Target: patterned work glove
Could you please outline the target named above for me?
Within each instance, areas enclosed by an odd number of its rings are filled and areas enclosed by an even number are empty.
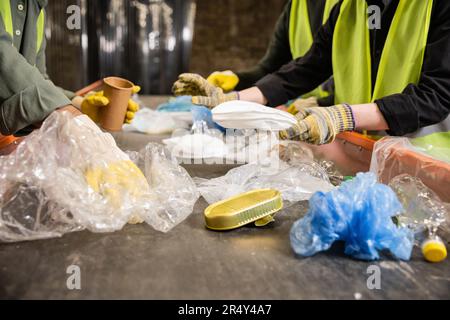
[[[172,90],[175,96],[189,95],[192,96],[192,104],[203,105],[212,108],[220,104],[228,101],[239,100],[239,96],[237,92],[233,92],[225,94],[222,89],[211,84],[205,79],[199,75],[186,73],[180,75],[178,80],[174,84]]]
[[[298,120],[298,124],[288,129],[279,133],[280,140],[293,140],[302,141],[318,145],[326,144],[332,142],[338,134],[347,131],[353,131],[355,128],[355,122],[352,110],[350,106],[346,104],[342,104],[329,107],[317,107],[307,108],[298,112],[296,116]]]
[[[287,112],[292,113],[290,114],[296,115],[299,111],[304,110],[308,108],[315,107],[319,107],[319,105],[316,97],[311,97],[304,99],[300,98],[296,100],[288,106]]]

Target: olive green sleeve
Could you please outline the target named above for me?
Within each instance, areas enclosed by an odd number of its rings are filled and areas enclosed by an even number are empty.
[[[46,80],[50,80],[49,76],[48,75],[46,65],[46,56],[45,54],[47,42],[44,36],[43,42],[39,51],[36,58],[36,66]],[[57,88],[61,90],[66,97],[71,100],[75,97],[75,93],[57,86]]]
[[[43,120],[52,112],[58,108],[72,103],[50,80],[46,80],[37,67],[30,65],[22,55],[13,47],[11,38],[5,30],[2,20],[0,18],[0,132],[4,135],[10,135],[32,124],[37,123]]]
[[[276,71],[284,65],[293,60],[290,48],[289,37],[289,28],[291,5],[291,0],[285,7],[283,12],[279,18],[276,25],[275,30],[268,48],[264,56],[257,65],[252,68],[237,73],[240,81],[236,89],[241,90],[251,87],[259,80],[268,74]]]

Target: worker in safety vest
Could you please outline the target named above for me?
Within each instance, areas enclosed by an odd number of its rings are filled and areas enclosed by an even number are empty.
[[[52,112],[57,109],[64,109],[79,115],[79,111],[72,106],[77,101],[78,106],[95,121],[99,121],[92,116],[99,107],[107,106],[109,102],[100,92],[91,95],[84,99],[75,97],[74,93],[57,87],[49,80],[46,69],[45,50],[46,46],[45,31],[45,9],[48,0],[0,0],[0,7],[0,140],[0,147],[5,147],[10,143],[17,143],[17,139],[10,136],[43,120]],[[125,122],[130,122],[138,108],[137,104],[130,100],[129,109]],[[138,86],[134,91],[139,91]]]
[[[273,107],[309,91],[333,75],[335,83],[334,106],[305,108],[297,114],[298,121],[297,125],[279,134],[282,139],[300,140],[319,145],[332,142],[338,134],[345,131],[364,130],[380,132],[395,136],[428,136],[434,144],[450,146],[450,18],[450,2],[446,0],[368,0],[364,1],[342,0],[333,8],[329,19],[316,35],[311,49],[301,58],[293,61],[257,82],[255,87],[239,92],[224,93],[216,88],[197,90],[201,95],[192,97],[192,102],[212,107],[225,101],[238,99],[255,102]],[[191,92],[205,87],[206,80],[196,75],[183,74],[174,85],[174,93],[181,93],[188,84]],[[370,27],[368,9],[373,5],[379,9],[379,29]]]
[[[321,26],[327,22],[332,8],[340,1],[338,0],[293,0],[288,2],[276,25],[275,30],[268,49],[265,55],[256,66],[247,70],[235,73],[230,70],[219,72],[214,72],[207,78],[208,82],[223,89],[226,93],[234,90],[242,90],[250,87],[265,76],[276,71],[281,67],[294,59],[298,59],[306,54],[312,46],[314,34],[318,31]],[[298,106],[330,105],[330,101],[334,100],[330,94],[333,90],[333,81],[327,81],[311,92],[303,95],[302,99],[298,99],[290,105],[289,112],[293,113]]]
[[[118,190],[126,191],[130,194],[138,193],[140,186],[148,184],[142,173],[116,145],[113,138],[104,134],[91,119],[74,107],[70,98],[74,98],[74,94],[57,87],[49,80],[46,72],[45,51],[46,44],[44,35],[45,23],[45,8],[48,0],[0,0],[0,138],[0,142],[4,148],[0,153],[7,153],[3,150],[13,151],[11,144],[17,144],[17,140],[10,136],[27,127],[32,127],[46,118],[55,110],[69,112],[92,133],[104,137],[105,147],[111,150],[112,161],[101,166],[90,166],[89,162],[84,173],[87,183],[95,190],[114,201],[117,197]],[[107,107],[109,101],[99,92],[82,101],[82,109],[93,110],[100,106]],[[132,115],[127,115],[126,121],[132,119]],[[134,184],[138,180],[143,182]]]

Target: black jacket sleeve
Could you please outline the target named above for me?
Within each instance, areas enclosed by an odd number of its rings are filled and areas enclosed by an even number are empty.
[[[313,44],[311,48],[306,55],[298,59],[292,61],[274,73],[268,75],[255,84],[262,92],[268,101],[268,106],[275,107],[285,103],[289,100],[297,98],[301,95],[309,92],[331,77],[332,73],[332,41],[334,28],[340,9],[340,4],[333,8],[328,21],[319,30],[315,36]]]
[[[414,132],[419,129],[443,121],[450,113],[450,18],[450,2],[446,0],[435,0],[431,20],[430,28],[421,77],[417,85],[409,84],[402,93],[391,95],[375,101],[391,129],[387,132],[392,135],[403,135]],[[332,42],[334,29],[340,9],[340,3],[333,8],[329,21],[318,31],[311,50],[302,58],[296,60],[284,66],[278,71],[265,77],[256,84],[267,99],[269,106],[276,106],[305,93],[313,89],[332,75]]]
[[[450,1],[445,0],[435,0],[431,20],[430,28],[424,62],[421,77],[418,85],[409,84],[401,94],[391,95],[375,101],[383,114],[390,128],[388,132],[391,135],[399,136],[414,132],[421,128],[438,123],[446,119],[450,112]]]
[[[282,66],[292,60],[292,55],[290,50],[289,37],[289,28],[291,5],[291,0],[287,5],[286,5],[282,14],[279,18],[276,25],[275,30],[268,48],[264,56],[257,65],[252,68],[237,73],[240,80],[236,90],[242,90],[251,87],[260,79],[264,77],[264,76],[277,70]]]

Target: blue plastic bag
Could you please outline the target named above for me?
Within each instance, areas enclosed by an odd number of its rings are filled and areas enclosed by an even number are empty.
[[[157,111],[162,112],[191,112],[192,107],[195,106],[191,101],[192,97],[190,96],[181,96],[174,98],[170,99],[167,103],[161,104],[157,109]]]
[[[213,129],[217,129],[221,131],[221,132],[225,132],[225,129],[213,121],[213,118],[211,110],[206,107],[197,105],[194,105],[191,110],[193,121],[194,127],[197,126],[203,127],[205,124],[207,128]]]
[[[392,217],[401,213],[403,209],[396,195],[390,187],[377,183],[374,173],[359,173],[355,179],[345,182],[338,188],[328,193],[318,192],[309,200],[310,209],[305,217],[295,222],[291,230],[290,237],[293,250],[301,256],[311,256],[318,252],[328,250],[335,241],[345,241],[345,254],[361,260],[374,260],[379,259],[379,251],[388,250],[396,257],[402,260],[410,260],[414,239],[412,231],[407,228],[397,227],[392,220]]]

